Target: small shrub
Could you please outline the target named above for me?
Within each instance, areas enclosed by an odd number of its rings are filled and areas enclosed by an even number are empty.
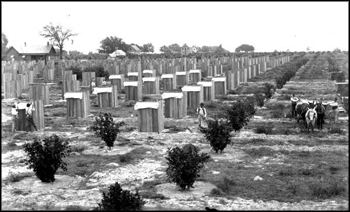
[[[83,71],[81,67],[76,65],[70,67],[66,70],[72,70],[72,74],[76,74],[77,81],[78,80],[80,80],[81,82],[82,78],[82,71]]]
[[[7,178],[8,181],[13,183],[14,182],[18,182],[27,177],[31,177],[32,175],[29,173],[14,173],[10,172]]]
[[[66,112],[62,111],[58,111],[60,112],[55,112],[54,111],[53,116],[58,117],[63,117],[67,116]]]
[[[200,132],[204,133],[205,137],[209,141],[211,146],[216,153],[219,151],[222,152],[231,141],[230,139],[230,135],[231,129],[229,123],[228,125],[226,121],[220,121],[216,120],[214,121],[208,120],[208,128],[200,128]]]
[[[227,93],[230,94],[235,95],[236,94],[240,94],[238,93],[234,90],[228,90]]]
[[[250,143],[257,144],[266,142],[265,141],[265,139],[259,138],[252,138],[250,141]]]
[[[54,176],[58,168],[60,168],[65,171],[67,171],[67,164],[61,159],[68,156],[71,151],[69,146],[68,141],[62,139],[55,134],[49,137],[45,137],[41,142],[39,138],[35,138],[33,143],[28,143],[24,144],[24,149],[27,154],[29,159],[25,161],[25,165],[29,165],[29,169],[33,169],[37,177],[43,182],[54,182],[55,180]]]
[[[345,186],[340,183],[335,179],[328,179],[330,180],[314,182],[310,185],[309,186],[310,191],[311,189],[312,196],[322,199],[327,199],[336,196],[340,195],[345,192],[346,189]]]
[[[273,94],[273,90],[275,90],[275,89],[274,85],[268,83],[264,83],[264,93],[266,98],[269,99],[271,98]]]
[[[96,66],[87,67],[82,71],[87,72],[95,72],[95,77],[104,77],[106,81],[107,79],[108,81],[109,75],[108,71],[105,71],[103,66],[101,65],[94,65]]]
[[[115,184],[110,186],[108,192],[103,192],[102,194],[102,198],[101,203],[98,203],[98,210],[107,211],[140,211],[145,203],[142,198],[139,194],[137,190],[135,194],[134,194],[127,190],[123,190],[117,181]]]
[[[81,206],[75,205],[70,205],[66,207],[65,210],[68,211],[78,211],[76,210],[80,211],[84,210]]]
[[[273,110],[271,113],[271,118],[283,118],[284,116],[283,111],[279,110]]]
[[[251,102],[247,100],[237,100],[239,101],[233,103],[230,107],[225,108],[225,110],[226,116],[229,121],[228,125],[229,123],[234,131],[239,131],[245,124],[246,126],[250,119],[255,113],[254,103]]]
[[[217,186],[220,190],[227,194],[231,192],[232,191],[232,187],[236,185],[236,182],[234,180],[230,179],[225,176],[223,179]]]
[[[225,194],[224,192],[219,189],[215,188],[211,190],[210,194],[214,196],[221,196]]]
[[[278,175],[283,176],[291,176],[295,175],[294,171],[292,167],[287,167],[281,170],[279,170]]]
[[[329,131],[328,129],[328,133],[335,134],[342,134],[342,130],[341,129],[337,127],[335,127],[331,128]]]
[[[125,125],[125,122],[117,122],[119,123],[114,122],[112,117],[110,113],[106,113],[104,114],[100,113],[98,117],[96,117],[94,122],[92,126],[88,127],[89,130],[94,131],[97,136],[102,138],[102,139],[106,144],[109,149],[114,146],[114,142],[117,136],[120,132],[120,127]]]
[[[188,144],[181,148],[177,147],[170,149],[168,149],[166,158],[168,166],[166,170],[167,177],[167,181],[173,182],[183,190],[187,189],[188,191],[191,186],[193,189],[193,185],[196,179],[196,178],[200,177],[199,173],[201,169],[202,169],[204,165],[210,158],[209,154],[203,153],[199,154],[199,149],[192,144]]]
[[[80,153],[84,151],[86,148],[86,146],[81,145],[77,145],[75,146],[71,146],[71,152],[76,152]]]
[[[255,133],[260,134],[264,134],[269,135],[267,134],[272,134],[272,128],[274,127],[268,126],[259,126],[255,129]]]
[[[255,101],[260,108],[264,106],[264,102],[265,98],[264,95],[258,92],[255,92],[254,95]]]
[[[296,195],[299,189],[299,185],[295,183],[290,184],[287,188],[289,191],[290,189],[290,192],[294,195]]]
[[[132,158],[129,154],[124,154],[119,156],[119,161],[125,163],[129,162],[133,159]]]

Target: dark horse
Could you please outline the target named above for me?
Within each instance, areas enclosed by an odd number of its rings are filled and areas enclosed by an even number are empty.
[[[325,108],[322,103],[323,102],[319,102],[317,103],[316,104],[316,109],[315,109],[317,113],[317,118],[316,122],[318,129],[322,129],[323,124],[324,122],[325,112]]]
[[[299,122],[299,120],[302,119],[304,123],[305,127],[307,127],[306,122],[305,115],[308,110],[309,104],[305,102],[298,102],[295,109],[296,111],[297,117],[296,117],[298,124]]]

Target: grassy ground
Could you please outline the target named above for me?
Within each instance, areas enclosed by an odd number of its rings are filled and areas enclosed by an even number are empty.
[[[251,120],[247,126],[241,130],[242,134],[248,132],[251,138],[243,137],[238,132],[233,134],[233,146],[226,147],[243,152],[243,156],[239,162],[235,162],[228,160],[212,160],[207,164],[207,168],[202,170],[199,180],[210,182],[217,186],[217,189],[212,190],[211,195],[232,198],[238,197],[259,200],[275,200],[283,202],[299,202],[303,200],[321,201],[327,199],[348,199],[348,152],[339,150],[348,148],[348,121],[341,124],[324,124],[327,130],[321,131],[317,130],[313,133],[303,130],[303,125],[283,116],[289,112],[289,105],[278,103],[266,104],[267,109],[258,109],[255,116],[263,116],[263,120]],[[90,189],[86,184],[89,175],[97,171],[105,170],[108,163],[118,163],[120,167],[136,163],[145,158],[157,160],[165,164],[164,156],[154,149],[139,145],[135,145],[135,140],[131,141],[128,137],[118,136],[117,143],[113,148],[130,147],[134,149],[127,153],[110,156],[106,155],[83,154],[86,149],[98,147],[102,152],[106,150],[104,142],[85,129],[94,121],[93,116],[85,119],[66,118],[66,103],[56,101],[49,107],[45,108],[45,124],[47,128],[43,132],[72,133],[71,139],[73,151],[77,153],[64,159],[68,166],[68,172],[63,172],[60,168],[56,173],[60,175],[78,175],[87,178],[81,184],[80,189]],[[137,122],[129,117],[137,115],[132,101],[125,102],[121,99],[120,106],[116,109],[100,109],[93,104],[96,99],[92,98],[91,114],[96,115],[101,112],[109,112],[117,121],[122,120],[128,123],[123,132],[137,132]],[[189,118],[179,120],[165,119],[164,125],[167,130],[166,135],[173,136],[174,144],[195,143],[198,138],[186,141],[175,133],[188,131],[192,132],[196,119],[195,110],[188,110]],[[35,133],[17,132],[2,134],[2,153],[23,149],[18,143],[22,141],[29,141],[34,139]],[[166,176],[162,175],[154,180],[145,182],[139,189],[142,196],[147,199],[168,199],[162,195],[157,193],[155,186],[166,182]],[[205,102],[209,117],[219,116],[225,103],[219,102]],[[157,140],[149,136],[144,143],[149,146],[156,145],[166,149],[166,140]],[[34,175],[25,173],[10,176],[7,182],[16,182]],[[277,149],[273,147],[291,145],[296,147],[315,148],[315,151],[288,149]],[[57,101],[61,91],[59,86],[53,85],[50,89],[50,93]],[[327,151],[318,149],[325,145],[341,147],[337,150],[331,149]],[[83,206],[74,206],[67,206],[66,210],[85,210]],[[260,176],[263,180],[254,181],[255,176]],[[298,136],[299,139],[288,139],[288,136]],[[274,139],[279,136],[287,136],[286,139]],[[221,172],[213,175],[213,170]],[[208,143],[204,141],[203,145],[208,144],[205,148],[209,147]],[[146,208],[157,210],[163,207],[157,208]],[[281,97],[280,100],[284,100],[288,97]],[[13,191],[19,194],[21,191]]]

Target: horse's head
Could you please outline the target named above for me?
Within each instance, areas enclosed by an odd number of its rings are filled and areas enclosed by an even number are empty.
[[[312,120],[316,119],[317,114],[315,110],[316,109],[309,109],[308,114],[309,115],[307,115],[309,120],[314,121]]]

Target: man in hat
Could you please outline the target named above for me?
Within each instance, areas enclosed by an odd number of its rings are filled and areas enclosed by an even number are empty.
[[[32,114],[34,110],[35,112],[35,108],[34,108],[32,103],[27,103],[26,108],[26,114],[27,124],[27,128],[29,127],[30,129],[30,125],[34,127],[35,131],[37,131],[37,128],[33,119],[33,115]]]
[[[198,116],[199,127],[202,127],[202,123],[203,125],[207,116],[207,113],[203,103],[200,103],[200,107],[196,109],[196,114],[197,112]]]
[[[18,110],[18,105],[17,103],[13,103],[15,104],[13,105],[11,110],[12,118],[12,127],[11,132],[15,132],[16,130],[16,125],[18,118],[18,113],[17,108]]]
[[[334,102],[330,103],[331,108],[332,106],[332,111],[334,114],[334,122],[337,123],[338,123],[338,115],[339,111],[338,106],[338,99],[339,98],[335,97]]]
[[[291,109],[292,113],[292,118],[295,117],[296,117],[296,110],[295,110],[297,102],[299,101],[299,98],[294,95],[296,94],[293,94],[291,98],[292,106],[292,111]]]

